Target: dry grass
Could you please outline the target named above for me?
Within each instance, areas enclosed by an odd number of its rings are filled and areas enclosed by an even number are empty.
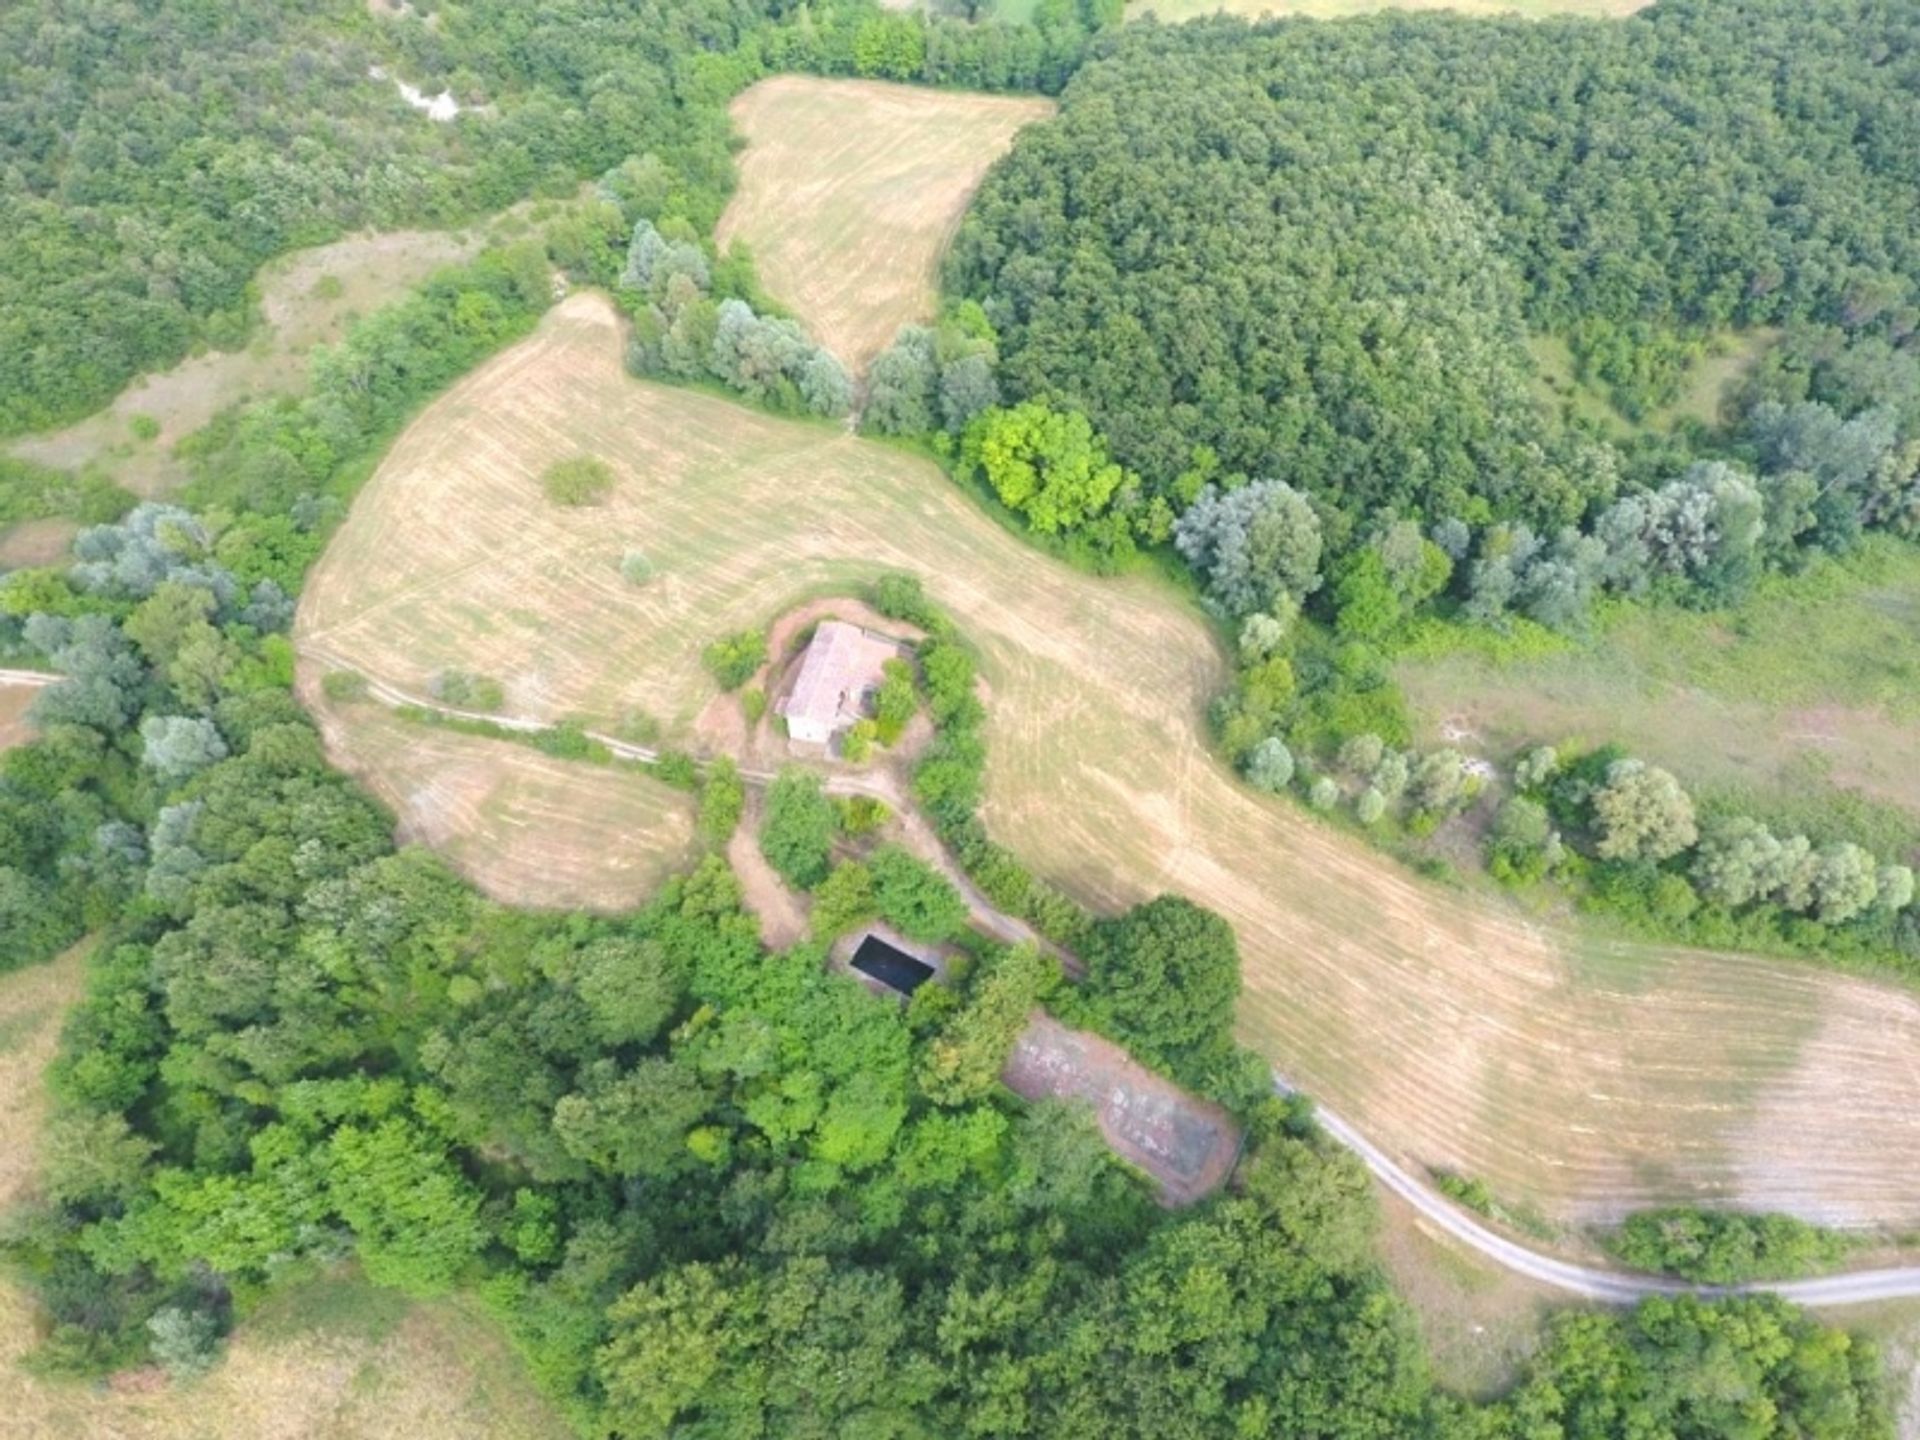
[[[1843,566],[1828,563],[1812,575],[1767,581],[1737,615],[1705,615],[1664,606],[1625,609],[1591,641],[1542,657],[1503,663],[1466,653],[1403,662],[1396,670],[1427,740],[1465,731],[1475,746],[1500,756],[1531,742],[1613,741],[1668,767],[1699,791],[1740,796],[1748,805],[1801,807],[1831,784],[1906,812],[1920,826],[1920,603],[1920,552],[1889,541],[1871,544]]]
[[[1480,1399],[1502,1394],[1519,1378],[1527,1360],[1538,1347],[1550,1316],[1568,1307],[1567,1295],[1519,1277],[1446,1236],[1390,1191],[1377,1188],[1382,1222],[1377,1242],[1378,1257],[1395,1290],[1411,1307],[1437,1381],[1454,1394]]]
[[[0,686],[0,751],[25,742],[31,732],[26,716],[33,699],[38,693],[36,689],[20,686]]]
[[[1187,601],[1150,577],[1097,581],[1042,558],[975,509],[931,466],[833,429],[767,418],[717,398],[634,381],[620,372],[617,321],[603,299],[575,296],[536,334],[453,389],[407,431],[363,493],[305,591],[297,632],[412,690],[449,664],[502,676],[513,711],[542,716],[647,709],[683,738],[714,692],[697,656],[713,637],[767,622],[804,595],[836,592],[888,568],[914,571],[978,644],[990,690],[988,827],[1040,872],[1089,902],[1113,907],[1171,888],[1219,909],[1234,924],[1246,956],[1242,1032],[1288,1073],[1409,1164],[1451,1167],[1562,1220],[1601,1220],[1650,1201],[1726,1198],[1834,1222],[1914,1224],[1920,1213],[1920,997],[1765,959],[1575,943],[1488,900],[1419,881],[1353,839],[1239,785],[1208,751],[1202,711],[1226,673],[1210,631]],[[584,449],[608,460],[620,478],[606,506],[589,516],[547,505],[537,478],[555,456]],[[655,560],[658,577],[638,590],[619,581],[617,558],[636,544]]]
[[[468,1308],[450,1302],[407,1307],[350,1281],[312,1284],[278,1299],[236,1335],[220,1365],[203,1380],[178,1388],[145,1371],[105,1388],[31,1377],[13,1363],[32,1344],[33,1314],[25,1295],[0,1285],[0,1428],[10,1440],[561,1440],[572,1432],[532,1389],[519,1362],[492,1326]],[[329,1321],[318,1326],[299,1307],[324,1307]]]
[[[1325,20],[1367,14],[1385,10],[1424,11],[1451,11],[1467,17],[1509,16],[1533,19],[1556,16],[1604,19],[1625,17],[1647,7],[1653,0],[1127,0],[1126,13],[1129,20],[1151,14],[1168,24],[1223,13],[1253,19],[1297,16]]]
[[[399,298],[427,275],[478,250],[480,236],[411,231],[359,235],[283,257],[263,268],[257,280],[264,324],[247,347],[231,352],[212,351],[187,359],[171,370],[135,381],[104,409],[61,430],[16,441],[10,448],[16,455],[68,470],[99,462],[124,486],[145,497],[169,492],[184,480],[184,470],[171,456],[172,446],[223,410],[251,396],[295,389],[305,375],[308,356],[316,346],[338,342],[351,321]],[[149,416],[161,426],[157,437],[142,441],[129,428],[137,416]]]
[[[56,518],[21,522],[10,527],[0,528],[0,571],[50,565],[64,558],[79,527],[74,521]]]
[[[311,674],[303,677],[302,695],[318,718],[332,761],[357,777],[397,815],[400,842],[429,844],[483,891],[509,905],[630,909],[652,896],[666,876],[690,864],[694,849],[692,797],[630,769],[604,769],[554,759],[515,743],[412,724],[378,704],[336,705],[321,701]]]
[[[81,992],[85,947],[81,945],[53,962],[0,976],[0,1213],[31,1194],[37,1169],[37,1139],[48,1101],[41,1078],[57,1047],[62,1017]]]
[[[765,80],[742,93],[731,114],[749,142],[739,162],[739,185],[720,222],[716,237],[723,248],[738,239],[749,245],[766,291],[797,314],[820,342],[852,369],[862,370],[903,325],[932,316],[937,261],[985,172],[1009,147],[1017,130],[1053,113],[1053,102],[1033,98],[979,95],[873,82],[788,76]]]

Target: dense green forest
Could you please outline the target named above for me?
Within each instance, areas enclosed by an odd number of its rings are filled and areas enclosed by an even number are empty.
[[[1770,1299],[1652,1301],[1631,1313],[1563,1316],[1510,1396],[1470,1407],[1434,1388],[1407,1317],[1373,1265],[1368,1180],[1230,1039],[1237,970],[1228,926],[1171,897],[1095,922],[1026,874],[977,818],[985,753],[970,651],[908,582],[889,581],[872,598],[929,629],[918,689],[939,733],[914,774],[914,795],[994,901],[1075,942],[1090,978],[1071,993],[1039,952],[963,939],[970,963],[902,1011],[823,968],[821,943],[838,919],[881,913],[913,933],[956,936],[961,907],[941,880],[885,847],[832,867],[823,840],[850,822],[792,783],[764,845],[820,898],[816,939],[770,956],[714,852],[635,915],[517,913],[483,900],[427,853],[394,849],[392,819],[331,768],[291,692],[291,600],[354,490],[405,416],[482,357],[527,332],[552,297],[551,270],[610,287],[632,266],[637,234],[685,246],[708,233],[729,179],[724,100],[768,67],[1058,89],[1108,9],[1043,4],[1028,28],[830,8],[481,1],[385,29],[348,3],[299,12],[164,1],[0,16],[0,94],[10,248],[0,278],[0,433],[84,412],[139,369],[244,331],[245,283],[262,258],[356,224],[429,224],[598,177],[541,235],[442,275],[317,358],[308,394],[248,404],[189,441],[184,503],[89,515],[72,562],[0,581],[0,646],[63,672],[36,707],[41,738],[0,758],[0,969],[40,961],[90,930],[100,937],[54,1073],[44,1197],[5,1230],[5,1254],[33,1281],[52,1326],[36,1365],[86,1375],[147,1358],[192,1377],[267,1286],[351,1256],[382,1285],[478,1294],[585,1436],[1286,1436],[1554,1440],[1627,1434],[1880,1440],[1892,1432],[1873,1348]],[[924,408],[967,434],[966,459],[1031,523],[1101,533],[1094,554],[1157,539],[1245,462],[1195,429],[1163,477],[1094,395],[1045,389],[1112,431],[1039,403],[991,408],[990,356],[1011,399],[1025,399],[1034,342],[992,298],[924,339]],[[1015,1025],[1035,1002],[1118,1037],[1148,1062],[1234,1105],[1251,1146],[1232,1189],[1187,1212],[1162,1211],[1076,1108],[1019,1104],[994,1081]],[[1248,674],[1278,693],[1289,582],[1307,596],[1348,536],[1322,506],[1332,468],[1236,541],[1226,488],[1192,544],[1261,594]],[[1418,182],[1436,212],[1395,245],[1493,318],[1527,324],[1529,299],[1450,255],[1444,166]],[[363,75],[375,60],[495,110],[483,125],[432,128]],[[1847,341],[1771,378],[1787,405],[1873,386]],[[1157,45],[1186,65],[1231,31],[1113,40],[1068,109]],[[680,766],[716,852],[741,814],[738,777]],[[1447,583],[1419,529],[1379,552],[1410,597]],[[1505,454],[1523,421],[1463,412],[1458,455]],[[712,319],[751,287],[707,251]],[[758,398],[810,404],[804,355]],[[792,337],[749,313],[735,328],[778,350]],[[1415,766],[1417,793],[1437,797],[1459,777]],[[1036,207],[1013,235],[1040,244],[1048,218]],[[1472,484],[1451,460],[1422,491]],[[1089,168],[1090,193],[1125,194],[1113,174]]]
[[[795,9],[773,0],[675,0],[675,4],[564,0],[534,6],[488,0],[454,6],[409,5],[407,16],[377,19],[357,0],[303,6],[80,0],[59,6],[11,5],[0,11],[0,263],[0,437],[61,422],[94,411],[137,374],[170,365],[198,343],[230,348],[244,340],[253,316],[249,282],[264,260],[356,229],[451,226],[534,194],[561,196],[626,159],[635,161],[634,183],[658,190],[654,212],[685,217],[707,232],[732,182],[726,100],[763,72],[799,69],[991,88],[1058,89],[1081,57],[1089,31],[1118,6],[1048,0],[1020,27],[882,12],[869,0],[839,0]],[[369,76],[376,64],[431,91],[444,86],[481,113],[455,124],[433,124],[408,109],[391,83]]]
[[[1048,398],[1084,410],[1150,490],[1191,504],[1200,482],[1237,476],[1279,478],[1313,493],[1356,525],[1385,507],[1437,520],[1525,520],[1549,531],[1614,498],[1619,461],[1551,428],[1528,398],[1527,330],[1564,335],[1601,380],[1650,400],[1685,338],[1718,327],[1814,321],[1904,344],[1920,321],[1920,179],[1910,161],[1920,144],[1920,21],[1910,9],[1851,0],[1681,0],[1621,24],[1487,22],[1384,15],[1342,25],[1132,27],[1106,35],[1067,91],[1059,123],[1026,131],[972,208],[949,264],[953,289],[982,302],[1001,336],[1001,383],[1014,398]]]
[[[1518,651],[1547,631],[1582,633],[1603,601],[1737,610],[1758,577],[1852,551],[1869,529],[1920,540],[1920,106],[1920,13],[1855,0],[1680,3],[1613,25],[1382,15],[1341,25],[1217,22],[1103,33],[1064,94],[1059,121],[1024,132],[970,209],[948,262],[948,310],[935,331],[908,332],[876,369],[872,430],[938,430],[960,469],[1062,553],[1098,568],[1120,568],[1143,546],[1171,546],[1237,649],[1237,677],[1212,714],[1223,749],[1258,789],[1289,790],[1380,835],[1415,842],[1469,806],[1492,777],[1453,749],[1419,752],[1389,662],[1403,647],[1477,644],[1460,627],[1502,632]],[[1637,929],[1702,944],[1772,948],[1920,974],[1912,870],[1847,840],[1779,834],[1747,815],[1702,814],[1672,775],[1609,747],[1514,756],[1506,802],[1486,831],[1489,869],[1513,885],[1552,880]],[[1667,402],[1708,338],[1758,326],[1779,337],[1733,391],[1718,422],[1620,434],[1542,396],[1529,339],[1564,340],[1582,376],[1630,415]],[[968,339],[993,364],[990,408],[940,416],[933,403]]]

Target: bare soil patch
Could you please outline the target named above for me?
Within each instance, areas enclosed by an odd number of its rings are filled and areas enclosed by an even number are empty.
[[[74,521],[54,518],[22,522],[0,530],[0,571],[47,566],[62,560],[79,528]]]
[[[761,792],[749,789],[746,810],[726,848],[727,861],[741,885],[745,905],[758,918],[761,941],[769,950],[784,951],[799,942],[807,934],[809,914],[805,900],[785,882],[767,861],[756,840],[763,820],[764,807]]]
[[[1149,1174],[1159,1186],[1163,1202],[1173,1207],[1194,1203],[1223,1184],[1237,1163],[1243,1136],[1224,1108],[1193,1096],[1136,1062],[1123,1048],[1091,1032],[1072,1030],[1037,1009],[1001,1071],[1004,1084],[1026,1099],[1077,1099],[1093,1106],[1101,1133],[1116,1154]]]
[[[878,82],[782,76],[757,83],[734,101],[731,115],[749,143],[739,160],[739,182],[715,236],[723,248],[738,240],[750,247],[767,292],[797,314],[820,342],[852,370],[863,370],[902,326],[933,315],[937,261],[987,168],[1009,149],[1017,130],[1054,113],[1051,100],[942,91]]]
[[[28,710],[38,690],[23,686],[0,685],[0,751],[27,742],[32,732],[27,717]]]
[[[1097,581],[1039,556],[978,511],[933,466],[830,427],[774,419],[711,396],[635,381],[620,370],[617,318],[604,300],[582,294],[557,307],[538,333],[457,385],[405,433],[363,492],[304,592],[296,633],[417,694],[437,669],[454,665],[502,677],[514,714],[611,720],[643,708],[683,745],[716,692],[698,657],[711,639],[765,623],[804,597],[844,593],[891,569],[916,573],[977,646],[989,692],[986,826],[1044,877],[1107,909],[1174,889],[1218,910],[1234,925],[1245,959],[1241,1035],[1410,1168],[1456,1169],[1561,1222],[1606,1221],[1648,1203],[1718,1200],[1780,1210],[1822,1192],[1822,1213],[1897,1226],[1920,1222],[1920,1074],[1911,1037],[1920,997],[1797,964],[1585,940],[1525,918],[1497,899],[1436,887],[1291,805],[1252,793],[1216,761],[1205,740],[1204,708],[1227,674],[1210,629],[1188,600],[1150,576]],[[1792,1099],[1823,1033],[1842,1033],[1863,1006],[1887,1018],[1857,1039],[1847,1085],[1814,1125]],[[538,487],[546,463],[582,449],[606,459],[620,477],[606,505],[588,516],[548,505]],[[619,556],[636,544],[656,562],[656,578],[638,589],[619,579]],[[590,825],[604,777],[591,769],[573,825]]]

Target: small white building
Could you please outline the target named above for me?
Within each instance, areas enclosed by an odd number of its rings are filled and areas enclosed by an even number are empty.
[[[834,736],[860,720],[882,680],[884,663],[900,654],[898,644],[847,622],[831,619],[822,621],[815,631],[791,689],[775,708],[786,719],[789,738],[805,743],[830,744]]]

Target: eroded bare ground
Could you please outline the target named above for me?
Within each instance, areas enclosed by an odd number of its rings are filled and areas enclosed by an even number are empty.
[[[722,249],[738,240],[748,244],[767,292],[797,313],[817,339],[853,370],[862,370],[904,324],[928,319],[934,311],[936,263],[980,181],[1020,128],[1052,114],[1054,102],[1031,97],[981,95],[867,81],[782,76],[759,82],[736,98],[730,113],[749,142],[739,161],[739,183],[715,234]]]
[[[771,620],[800,597],[846,590],[890,568],[916,572],[979,648],[990,693],[988,828],[1039,871],[1090,902],[1113,907],[1171,888],[1222,911],[1237,929],[1245,959],[1244,1037],[1408,1165],[1452,1167],[1560,1220],[1600,1220],[1649,1202],[1718,1198],[1843,1223],[1920,1222],[1920,997],[1792,963],[1573,940],[1484,899],[1428,884],[1292,806],[1249,793],[1206,750],[1202,709],[1226,674],[1208,626],[1171,588],[1145,577],[1098,581],[1045,560],[984,517],[933,467],[827,427],[775,420],[712,397],[631,380],[620,371],[617,320],[604,300],[582,294],[559,306],[538,333],[454,388],[407,431],[364,492],[304,592],[298,633],[417,693],[445,665],[499,675],[514,713],[611,719],[642,707],[684,742],[714,691],[697,658],[710,639]],[[538,478],[551,460],[584,451],[607,459],[619,481],[604,507],[568,511],[545,502]],[[636,545],[654,561],[656,578],[637,589],[619,578],[619,556]],[[410,761],[369,756],[367,777],[389,795],[422,781],[380,768]],[[589,771],[584,809],[556,823],[592,825],[601,772]]]
[[[1158,1185],[1163,1204],[1180,1207],[1205,1197],[1226,1181],[1238,1160],[1243,1136],[1223,1107],[1195,1097],[1135,1061],[1123,1048],[1091,1032],[1071,1029],[1037,1009],[1016,1041],[1001,1076],[1008,1087],[1028,1100],[1057,1099],[1089,1103],[1106,1142],[1119,1156],[1148,1173]]]

